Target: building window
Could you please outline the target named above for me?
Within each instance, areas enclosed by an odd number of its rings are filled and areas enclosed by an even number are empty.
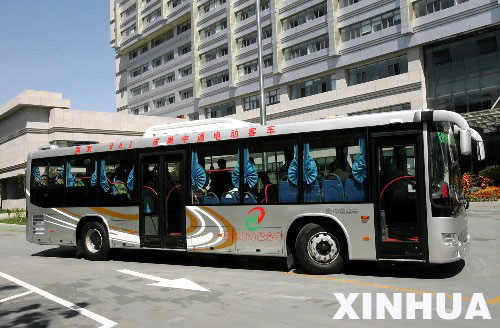
[[[181,56],[189,53],[190,51],[191,53],[191,44],[190,42],[178,48],[178,56]]]
[[[271,25],[269,25],[263,28],[262,29],[262,38],[263,40],[268,38],[272,37],[272,29]]]
[[[131,97],[134,97],[142,94],[149,91],[149,84],[147,83],[144,84],[135,88],[131,89]]]
[[[442,10],[446,9],[451,7],[469,1],[467,0],[421,0],[413,2],[414,14],[416,18],[423,16]]]
[[[187,31],[191,29],[191,22],[190,20],[177,26],[177,34],[180,34]]]
[[[199,11],[200,15],[207,13],[212,10],[219,7],[221,5],[227,2],[225,1],[227,0],[210,0],[203,5],[199,7]]]
[[[196,112],[188,114],[188,118],[190,121],[195,120],[199,120],[199,112]]]
[[[229,75],[227,70],[216,74],[203,78],[200,80],[202,89],[205,88],[213,86],[221,83],[226,82],[229,80]]]
[[[157,88],[162,86],[166,84],[166,77],[164,76],[161,77],[154,80],[153,81],[153,88]]]
[[[149,111],[149,104],[143,104],[143,105],[136,107],[132,108],[131,111],[132,114],[139,115],[146,113]]]
[[[135,51],[131,51],[129,54],[129,60],[131,60],[137,57],[138,55],[138,50],[133,50]]]
[[[181,91],[179,93],[181,100],[189,99],[189,98],[193,97],[193,88],[189,88]]]
[[[289,99],[292,100],[310,96],[330,91],[335,90],[335,75],[331,74],[333,75],[328,75],[314,79],[305,81],[295,84],[291,85],[289,88]]]
[[[323,36],[295,45],[289,48],[283,49],[285,60],[289,60],[293,59],[313,53],[329,47],[328,35],[323,35]]]
[[[273,66],[273,55],[271,54],[272,55],[264,56],[263,58],[263,62],[264,68],[271,67]]]
[[[255,16],[255,5],[252,5],[236,13],[236,17],[237,21],[243,21],[253,16]],[[269,0],[261,0],[260,3],[260,10],[263,11],[269,9],[270,4]]]
[[[240,38],[237,40],[238,48],[241,49],[249,46],[256,43],[257,41],[257,33],[253,32]]]
[[[204,115],[208,118],[218,118],[227,116],[232,115],[234,115],[236,112],[234,104],[228,103],[230,104],[225,104],[206,109],[206,115]]]
[[[237,68],[238,70],[239,76],[250,74],[257,71],[257,64],[258,64],[257,60],[253,60],[251,61],[240,65],[239,64]]]
[[[157,88],[169,83],[173,82],[175,79],[175,75],[174,73],[170,73],[157,79],[153,80],[153,88]]]
[[[181,77],[184,77],[192,74],[192,66],[190,65],[185,67],[184,67],[180,69],[179,68],[179,73]]]
[[[340,8],[343,8],[354,4],[359,2],[360,1],[362,0],[339,0],[339,4]]]
[[[147,16],[143,18],[143,22],[147,24],[154,22],[156,20],[162,16],[161,8],[159,8],[147,15]]]
[[[172,1],[168,1],[167,4],[169,8],[174,8],[180,5],[184,0],[170,0]]]
[[[400,12],[399,8],[383,14],[346,27],[340,29],[340,31],[342,42],[348,41],[368,34],[382,30],[392,26],[401,24]]]
[[[260,10],[263,11],[269,9],[270,3],[270,1],[268,0],[261,0],[260,3]]]
[[[174,35],[173,30],[170,30],[168,31],[159,37],[155,39],[152,40],[151,48],[158,46],[168,40],[172,39]]]
[[[348,70],[348,86],[350,86],[367,82],[392,76],[402,74],[408,72],[408,63],[406,55],[401,56],[392,58],[361,66]]]
[[[254,110],[252,109],[260,108],[260,95],[252,95],[254,96],[245,97],[243,100],[243,107],[244,111]],[[278,89],[274,89],[276,90],[271,90],[264,93],[264,97],[266,102],[266,106],[277,104],[279,103],[279,96]]]
[[[130,75],[132,78],[135,77],[139,76],[148,71],[149,67],[149,64],[145,64],[140,67],[133,70],[132,70]]]
[[[175,103],[175,96],[176,95],[172,94],[171,95],[157,99],[153,101],[155,109],[156,108],[160,108],[166,106],[166,105]]]
[[[152,67],[155,68],[164,64],[174,59],[174,55],[173,51],[170,52],[161,56],[157,58],[153,59],[152,63]]]
[[[227,55],[228,53],[228,48],[227,44],[217,48],[206,52],[200,55],[200,60],[205,63]]]
[[[123,19],[128,17],[135,12],[136,8],[136,4],[134,4],[128,8],[120,14],[120,17]]]
[[[224,19],[212,25],[211,25],[204,29],[200,31],[200,38],[203,39],[211,36],[218,33],[223,30],[227,28],[227,21],[228,20]]]
[[[236,13],[237,21],[243,21],[255,15],[255,5],[252,5]]]
[[[143,54],[145,53],[149,50],[148,48],[148,44],[145,44],[141,49],[140,51],[142,55]]]
[[[133,25],[121,32],[121,36],[123,37],[127,37],[135,33],[136,31],[136,25]]]
[[[398,111],[405,110],[410,110],[411,108],[411,104],[409,103],[403,103],[401,104],[383,107],[378,108],[374,109],[359,111],[351,113],[348,113],[349,116],[367,114]]]
[[[285,30],[291,29],[315,19],[322,17],[326,15],[327,11],[326,3],[321,4],[321,5],[302,11],[298,14],[288,17],[282,20],[282,29]]]

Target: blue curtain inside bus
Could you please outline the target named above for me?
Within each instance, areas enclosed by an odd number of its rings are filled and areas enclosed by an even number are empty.
[[[127,187],[129,191],[133,191],[134,185],[134,166],[133,166],[128,176],[127,181]]]
[[[94,171],[91,176],[91,186],[96,186],[97,184],[97,161],[95,161],[95,166]]]
[[[34,168],[33,166],[33,177],[34,181],[38,184],[40,184],[41,177],[40,175],[40,171],[39,167],[35,166]]]
[[[197,151],[193,151],[192,154],[192,171],[191,178],[192,186],[196,188],[201,189],[205,186],[207,177],[204,168],[199,164]]]
[[[110,190],[109,183],[107,180],[105,166],[106,168],[106,165],[105,160],[101,160],[100,180],[100,184],[102,188],[105,192],[108,192]]]
[[[257,184],[258,180],[258,175],[257,170],[254,163],[249,160],[249,153],[248,148],[244,148],[244,165],[245,169],[244,176],[244,183],[248,185],[251,188]],[[232,183],[235,188],[239,188],[239,151],[238,153],[238,163],[236,164],[232,173]]]
[[[68,161],[67,166],[66,182],[66,186],[69,187],[74,187],[75,185],[75,178],[73,174],[71,174],[71,165]]]
[[[356,181],[360,182],[358,183],[363,183],[366,178],[366,158],[365,151],[366,141],[363,137],[359,139],[359,144],[360,152],[357,157],[353,163],[352,170],[352,174]]]
[[[318,172],[316,164],[313,158],[310,157],[309,152],[309,143],[304,143],[304,151],[303,174],[303,180],[308,185],[314,182],[318,176]],[[289,181],[295,185],[297,185],[298,181],[298,171],[299,173],[298,164],[298,146],[294,144],[294,157],[289,166],[288,171],[288,177]]]

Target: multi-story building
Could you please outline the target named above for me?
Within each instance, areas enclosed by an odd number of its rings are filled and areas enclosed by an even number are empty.
[[[71,109],[70,100],[63,98],[61,93],[32,90],[26,90],[4,104],[0,104],[0,209],[25,208],[25,172],[28,153],[43,147],[63,147],[92,144],[100,142],[123,141],[141,138],[147,129],[154,125],[182,122],[183,120],[166,117],[139,117],[132,115]]]
[[[424,107],[453,110],[476,118],[476,112],[491,108],[499,96],[500,64],[500,0],[260,0],[263,64],[268,121],[277,122],[304,120],[329,116]],[[253,122],[259,121],[259,81],[257,68],[256,15],[255,0],[111,0],[111,46],[116,49],[117,109],[134,113],[199,119],[228,116]]]

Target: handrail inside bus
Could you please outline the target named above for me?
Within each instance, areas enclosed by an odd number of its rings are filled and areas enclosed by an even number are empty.
[[[397,178],[396,178],[392,180],[384,186],[384,187],[381,192],[380,197],[380,201],[382,200],[385,190],[393,183],[403,179],[414,179],[417,177],[413,176],[402,176]]]

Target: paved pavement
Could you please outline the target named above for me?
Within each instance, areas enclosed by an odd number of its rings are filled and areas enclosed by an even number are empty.
[[[76,258],[74,249],[31,244],[25,241],[24,227],[0,224],[0,327],[245,327],[330,327],[334,326],[359,327],[367,325],[385,327],[432,327],[436,325],[454,327],[500,327],[500,238],[500,205],[496,204],[471,204],[469,228],[472,239],[471,253],[466,260],[454,264],[434,266],[397,263],[352,262],[343,275],[313,276],[294,271],[288,273],[282,260],[270,258],[219,256],[148,250],[121,250],[116,252],[110,262],[91,262]],[[433,309],[433,320],[352,320],[345,318],[339,321],[331,319],[341,306],[332,293],[374,293],[385,293],[391,300],[394,293],[403,293],[403,299],[407,292],[463,293],[462,312],[461,319],[447,321],[439,318]],[[463,320],[472,293],[483,293],[493,320]],[[361,317],[361,303],[359,299],[353,307]],[[198,285],[210,291],[196,290]],[[447,308],[451,309],[451,300],[447,300]],[[189,289],[169,288],[182,286]]]

